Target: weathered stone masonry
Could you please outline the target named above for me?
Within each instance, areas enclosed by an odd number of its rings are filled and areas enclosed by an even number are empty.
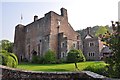
[[[22,70],[11,68],[5,66],[1,66],[0,64],[0,70],[2,70],[2,72],[0,74],[0,78],[3,80],[112,80],[114,79],[109,79],[103,76],[89,71],[77,72],[46,72],[32,71],[28,71]]]
[[[61,15],[58,14],[52,11],[49,12],[45,14],[45,16],[39,19],[38,20],[38,16],[34,16],[34,22],[31,23],[25,26],[20,24],[17,25],[15,29],[14,47],[14,54],[15,52],[19,59],[19,61],[20,61],[25,58],[29,60],[33,59],[32,58],[32,53],[33,51],[37,52],[37,55],[42,56],[43,56],[46,51],[50,49],[56,52],[56,56],[58,59],[61,58],[65,58],[67,56],[67,52],[71,49],[75,48],[76,49],[80,49],[82,45],[81,42],[80,35],[76,32],[75,32],[71,26],[68,21],[67,12],[67,10],[63,8],[61,8]]]

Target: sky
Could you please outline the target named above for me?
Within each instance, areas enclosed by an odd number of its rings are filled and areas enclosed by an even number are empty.
[[[103,26],[107,25],[111,25],[111,20],[116,21],[118,20],[118,4],[119,0],[1,0],[0,5],[0,20],[1,24],[0,25],[0,40],[2,39],[6,39],[12,41],[12,42],[14,41],[14,37],[15,27],[17,24],[21,24],[26,25],[34,21],[33,20],[34,15],[38,15],[39,18],[44,17],[44,13],[45,14],[50,11],[53,11],[59,14],[61,14],[60,12],[60,8],[66,8],[68,13],[68,20],[69,22],[72,26],[74,30],[77,30],[84,29],[87,27],[92,27],[98,25],[103,25]],[[21,14],[23,18],[21,21]]]

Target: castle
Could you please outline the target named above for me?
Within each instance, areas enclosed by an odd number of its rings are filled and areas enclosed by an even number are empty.
[[[29,60],[29,62],[32,58],[33,53],[35,53],[39,56],[43,56],[46,51],[50,49],[51,50],[53,50],[56,54],[57,59],[64,58],[67,56],[67,52],[74,48],[75,49],[82,49],[82,45],[80,35],[76,32],[75,32],[71,26],[68,21],[67,10],[63,8],[61,8],[61,15],[58,14],[52,11],[49,12],[45,14],[45,16],[39,19],[38,20],[38,16],[34,16],[34,22],[31,23],[25,26],[21,24],[18,24],[15,28],[14,46],[14,52],[18,57],[19,61],[20,61],[25,58]]]
[[[94,37],[90,35],[89,28],[87,29],[87,33],[85,37],[82,42],[80,34],[73,30],[72,26],[70,25],[68,21],[67,10],[63,8],[61,8],[61,13],[60,15],[52,11],[49,12],[45,14],[45,16],[39,19],[38,20],[38,16],[34,16],[34,21],[31,23],[27,25],[18,24],[15,28],[14,46],[14,52],[18,57],[19,61],[20,61],[26,58],[27,60],[31,61],[33,54],[35,54],[41,57],[42,56],[46,53],[45,52],[49,50],[49,49],[54,51],[56,54],[57,59],[66,58],[68,52],[72,49],[80,49],[82,50],[84,54],[88,61],[89,60],[100,60],[99,56],[102,47],[100,47],[100,41],[99,39]]]

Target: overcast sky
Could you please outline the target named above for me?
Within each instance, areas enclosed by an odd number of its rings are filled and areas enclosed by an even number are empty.
[[[118,4],[119,0],[19,0],[21,1],[15,0],[2,0],[2,2],[0,4],[0,22],[3,24],[0,24],[0,33],[2,29],[2,37],[0,37],[0,39],[7,39],[13,42],[14,40],[14,30],[16,25],[20,23],[24,24],[25,25],[32,22],[33,21],[33,17],[34,15],[38,15],[39,18],[43,17],[45,13],[50,12],[48,11],[53,11],[59,14],[61,14],[59,9],[63,7],[67,9],[68,13],[68,20],[70,24],[71,24],[75,31],[76,30],[84,29],[87,27],[99,25],[111,25],[110,21],[112,20],[117,21],[118,19]],[[21,13],[23,18],[22,22],[21,23],[20,17],[21,19]]]

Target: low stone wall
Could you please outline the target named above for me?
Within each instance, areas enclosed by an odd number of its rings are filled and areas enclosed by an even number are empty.
[[[1,76],[2,80],[112,80],[110,79],[109,79],[101,75],[99,75],[95,73],[89,71],[75,72],[46,72],[34,71],[30,71],[22,70],[11,68],[5,66],[1,66],[0,64],[0,68],[2,72],[1,74],[0,72],[0,78]]]

